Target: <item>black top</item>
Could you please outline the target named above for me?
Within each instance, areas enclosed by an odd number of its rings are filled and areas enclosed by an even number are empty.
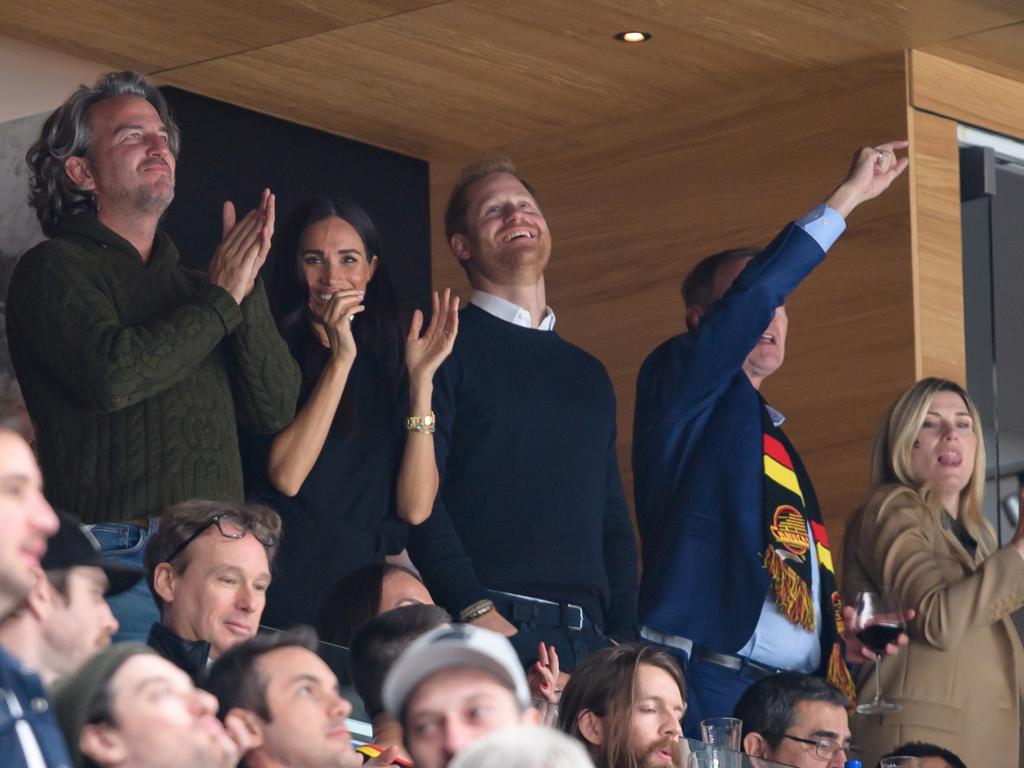
[[[972,559],[976,556],[978,544],[966,527],[958,518],[955,518],[945,510],[942,511],[949,526],[954,534]]]
[[[637,582],[636,546],[620,479],[615,446],[615,397],[607,372],[597,359],[551,332],[529,329],[505,322],[470,304],[460,314],[460,331],[452,354],[442,366],[435,382],[434,407],[438,420],[435,444],[442,485],[430,519],[411,530],[409,552],[436,600],[454,613],[486,595],[488,588],[581,605],[590,617],[610,635],[628,637],[634,632]]]
[[[188,641],[175,634],[171,629],[161,623],[157,622],[152,625],[146,644],[184,671],[189,675],[195,685],[201,686],[205,680],[208,666],[211,644],[205,641]]]
[[[282,515],[283,533],[262,624],[280,628],[302,623],[316,625],[321,607],[335,584],[353,571],[403,549],[407,525],[398,519],[395,510],[395,482],[404,444],[404,421],[407,409],[401,393],[394,395],[371,348],[360,349],[347,379],[343,400],[317,460],[295,498],[276,492],[267,479],[267,463],[271,439],[257,440],[252,462],[254,478],[251,496],[271,506]],[[282,330],[290,350],[304,371],[322,369],[329,351],[322,345],[304,317]],[[305,375],[298,408],[304,406],[316,381]],[[351,420],[343,416],[347,399],[354,398]]]

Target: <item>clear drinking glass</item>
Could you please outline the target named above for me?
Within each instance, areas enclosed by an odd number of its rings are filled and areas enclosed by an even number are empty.
[[[532,705],[538,710],[541,716],[541,725],[546,727],[557,728],[558,712],[558,703],[549,701],[541,698],[532,698]]]
[[[882,759],[880,764],[881,768],[922,768],[922,762],[919,757],[909,756],[893,756]]]
[[[857,705],[856,711],[861,714],[877,714],[902,710],[902,706],[882,699],[880,670],[886,647],[889,643],[894,642],[906,628],[902,609],[894,595],[890,593],[880,593],[868,591],[858,593],[855,605],[854,628],[859,639],[876,654],[875,669],[876,688],[874,701]]]
[[[742,721],[736,718],[726,717],[710,718],[701,721],[701,727],[702,739],[704,743],[738,752],[740,748],[742,728]]]

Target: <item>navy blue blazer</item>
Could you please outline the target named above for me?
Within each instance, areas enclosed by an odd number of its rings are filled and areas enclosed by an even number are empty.
[[[733,654],[746,644],[756,626],[771,580],[764,566],[762,419],[760,399],[741,366],[788,295],[824,258],[824,250],[798,225],[789,224],[767,248],[748,263],[726,294],[709,309],[695,332],[682,334],[663,343],[646,358],[638,375],[633,447],[636,510],[643,551],[644,568],[639,599],[639,614],[642,625],[693,640],[698,646]]]

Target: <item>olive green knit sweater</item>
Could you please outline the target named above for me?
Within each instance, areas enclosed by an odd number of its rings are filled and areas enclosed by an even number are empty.
[[[157,514],[174,502],[194,497],[242,499],[243,489],[236,420],[254,432],[269,433],[281,430],[293,417],[300,383],[299,371],[274,325],[261,282],[239,307],[228,292],[209,283],[203,274],[183,268],[172,240],[158,232],[148,264],[131,244],[90,216],[72,216],[60,222],[56,236],[29,250],[18,263],[9,288],[7,307],[8,343],[26,404],[35,424],[46,493],[54,505],[77,514],[86,522],[131,520]]]

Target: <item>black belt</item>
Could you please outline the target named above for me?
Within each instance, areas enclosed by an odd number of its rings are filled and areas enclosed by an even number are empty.
[[[494,591],[489,591],[488,597],[494,602],[497,610],[514,624],[523,623],[536,626],[566,628],[573,631],[598,631],[596,626],[587,616],[581,607],[570,603],[562,604],[536,598],[522,597]]]
[[[692,652],[693,656],[698,660],[738,672],[743,672],[756,679],[767,677],[780,673],[782,670],[760,664],[744,657],[722,653],[699,647],[695,647]]]

